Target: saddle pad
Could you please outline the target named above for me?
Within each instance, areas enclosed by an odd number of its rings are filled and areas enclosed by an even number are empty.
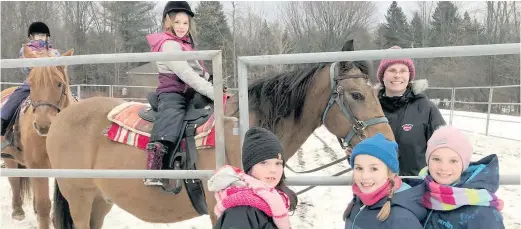
[[[132,102],[126,102],[115,107],[107,116],[109,121],[113,122],[106,132],[107,137],[112,140],[118,142],[139,148],[144,150],[149,141],[153,123],[150,122],[143,119],[138,115],[138,111],[145,107],[150,108],[150,105],[146,103]],[[195,139],[197,149],[202,149],[215,147],[215,121],[214,114],[211,114],[207,122],[197,128]],[[224,95],[223,100],[225,106],[228,97]]]
[[[119,125],[128,130],[144,136],[150,137],[150,133],[154,124],[139,117],[138,112],[140,110],[144,107],[150,108],[150,105],[146,103],[134,102],[126,102],[117,106],[111,110],[107,116],[108,120]]]

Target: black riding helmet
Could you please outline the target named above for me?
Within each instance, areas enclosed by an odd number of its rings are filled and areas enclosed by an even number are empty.
[[[51,36],[50,31],[48,27],[45,23],[41,22],[34,22],[29,26],[28,31],[28,37],[32,36],[31,35],[31,34],[38,33],[46,34],[50,37]]]
[[[164,19],[168,13],[174,11],[178,12],[181,11],[186,13],[192,17],[196,16],[195,15],[191,9],[190,5],[185,1],[169,1],[166,5],[164,9],[163,14],[162,20],[164,20]]]

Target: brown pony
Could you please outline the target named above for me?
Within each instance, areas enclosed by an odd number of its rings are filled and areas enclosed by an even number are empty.
[[[66,107],[71,103],[72,99],[69,87],[69,80],[65,66],[47,66],[45,67],[33,67],[28,76],[28,81],[31,86],[30,97],[30,104],[24,112],[19,117],[16,124],[20,137],[19,141],[5,148],[2,153],[11,155],[11,159],[5,159],[7,169],[8,168],[50,169],[50,164],[45,147],[46,141],[46,135],[49,129],[51,123],[58,112]],[[38,219],[39,229],[48,229],[50,226],[50,214],[51,204],[49,196],[49,191],[48,178],[31,178],[31,184],[34,195],[33,203],[33,207]],[[19,220],[24,218],[25,214],[22,208],[23,193],[27,193],[26,178],[10,177],[9,181],[12,187],[13,197],[13,209],[12,218]],[[53,57],[49,52],[33,52],[29,47],[23,46],[23,58],[36,58]],[[69,50],[61,56],[72,56],[73,50]],[[3,96],[11,89],[7,89],[1,92]]]
[[[314,131],[318,127],[324,123],[330,132],[341,138],[356,133],[346,141],[356,145],[364,135],[371,136],[381,131],[388,139],[395,139],[388,124],[382,121],[383,113],[375,93],[368,79],[368,69],[365,62],[339,62],[335,64],[320,64],[310,67],[281,74],[255,82],[249,86],[250,124],[269,128],[279,136],[285,149],[285,158],[289,159]],[[156,187],[144,186],[142,179],[86,179],[56,178],[54,206],[54,222],[57,229],[71,228],[82,229],[100,229],[106,216],[114,204],[144,221],[156,223],[173,223],[199,216],[192,206],[185,190],[176,195],[168,194]],[[107,118],[108,112],[125,101],[119,99],[100,97],[96,97],[83,100],[69,107],[58,115],[52,124],[47,139],[47,149],[53,169],[121,169],[144,170],[146,166],[146,153],[138,148],[114,142],[101,134],[111,123]],[[234,121],[227,118],[224,124],[225,132],[227,163],[236,166],[241,167],[240,138],[233,134]],[[197,168],[203,170],[215,170],[215,155],[214,148],[198,150]],[[212,224],[217,221],[213,212],[216,202],[212,193],[208,191],[205,183],[206,201]],[[233,96],[226,105],[226,116],[236,116],[238,107],[238,96]],[[352,41],[347,43],[343,50],[348,51],[353,50]],[[369,120],[369,127],[362,126]]]

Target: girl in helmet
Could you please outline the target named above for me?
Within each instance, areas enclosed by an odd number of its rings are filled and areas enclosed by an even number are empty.
[[[28,29],[28,38],[31,40],[27,43],[25,45],[32,49],[33,52],[38,52],[47,51],[49,54],[49,56],[59,57],[60,53],[55,49],[53,49],[50,40],[50,31],[48,27],[45,23],[41,22],[33,22]],[[30,87],[27,81],[23,81],[25,82],[17,88],[9,97],[8,100],[1,110],[1,135],[4,136],[7,129],[7,126],[11,120],[16,110],[22,102],[29,96],[30,92]],[[32,68],[26,67],[22,68],[22,72],[27,76]],[[20,58],[24,58],[23,55],[23,46],[19,53]]]
[[[147,146],[147,169],[161,169],[162,165],[163,156],[168,150],[173,148],[178,140],[181,136],[181,128],[186,111],[187,104],[193,96],[195,91],[213,100],[213,85],[208,81],[209,76],[204,67],[202,61],[156,61],[159,72],[159,83],[156,91],[158,98],[158,113],[151,133],[150,142]],[[169,52],[190,51],[194,50],[192,35],[194,28],[193,20],[194,15],[188,3],[184,1],[174,1],[166,3],[162,16],[164,32],[147,35],[147,40],[151,46],[152,52]],[[144,180],[146,185],[162,185],[160,179],[150,178]]]

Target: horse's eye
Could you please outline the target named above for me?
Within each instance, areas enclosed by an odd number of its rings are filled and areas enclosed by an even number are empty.
[[[363,95],[359,92],[352,92],[351,95],[354,100],[360,101],[365,99]]]
[[[58,83],[57,85],[59,89],[60,88],[62,87],[62,83]]]

